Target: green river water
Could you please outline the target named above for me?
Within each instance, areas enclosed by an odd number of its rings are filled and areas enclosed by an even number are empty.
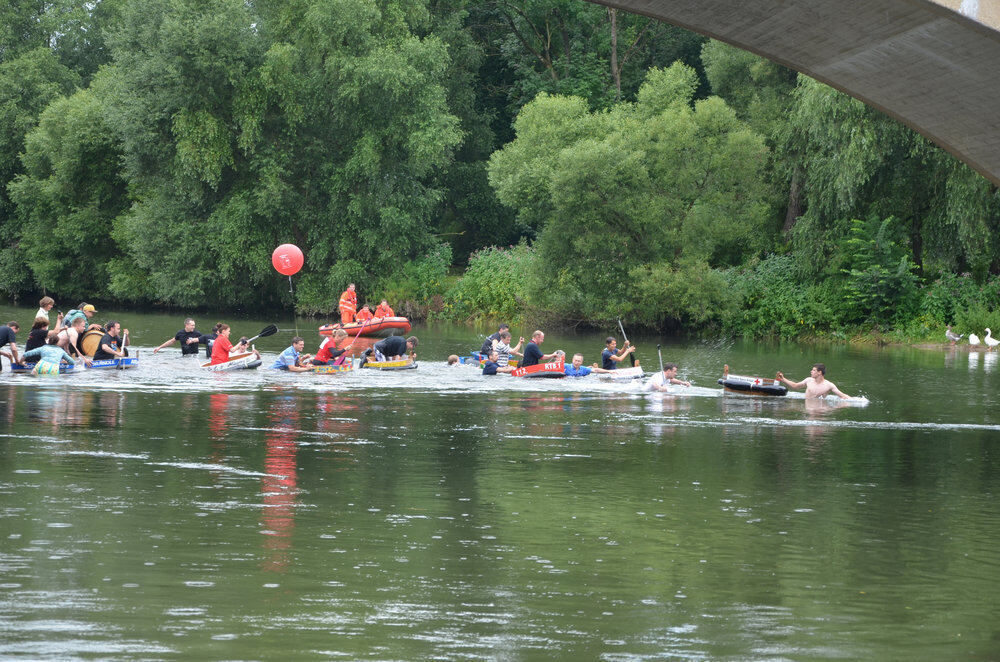
[[[1000,660],[1000,354],[954,349],[825,347],[633,337],[646,370],[656,370],[656,342],[694,386],[675,395],[645,395],[636,384],[484,377],[472,366],[446,367],[444,358],[479,345],[485,329],[449,325],[418,327],[418,370],[299,376],[266,370],[205,374],[174,346],[154,356],[150,350],[181,328],[182,316],[103,312],[131,329],[140,367],[43,378],[0,373],[0,657],[29,659],[730,660]],[[715,382],[727,362],[736,373],[804,377],[815,360],[827,362],[829,379],[868,402],[807,402],[798,394],[769,399],[723,395]],[[598,356],[604,336],[551,333],[542,347]],[[230,320],[235,336],[251,335],[270,322],[302,332],[314,352],[316,320]],[[267,366],[295,333],[290,329],[258,342]],[[0,308],[0,319],[19,319],[22,345],[34,309]]]

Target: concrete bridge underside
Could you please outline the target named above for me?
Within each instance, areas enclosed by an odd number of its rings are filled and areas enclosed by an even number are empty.
[[[1000,185],[1000,1],[988,0],[593,0],[605,5],[666,21],[748,50],[831,85],[910,126],[990,179],[996,185]]]

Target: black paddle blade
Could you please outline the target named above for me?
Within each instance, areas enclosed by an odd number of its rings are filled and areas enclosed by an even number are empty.
[[[271,324],[262,330],[257,336],[258,338],[263,337],[267,337],[273,335],[278,332],[277,325]]]

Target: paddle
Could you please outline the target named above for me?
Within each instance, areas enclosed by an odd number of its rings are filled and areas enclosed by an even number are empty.
[[[622,334],[624,340],[627,344],[628,340],[620,318],[618,318],[618,324]],[[636,359],[634,353],[634,349],[629,355],[630,363],[633,368],[636,363]]]
[[[122,341],[122,345],[121,349],[123,353],[123,357],[119,357],[117,367],[118,370],[124,370],[124,364],[123,360],[126,355],[127,357],[126,347],[128,340],[128,336],[129,335],[125,334]]]
[[[254,341],[262,337],[268,337],[278,332],[278,328],[273,323],[263,329],[260,333],[249,339],[248,339],[247,343],[248,347]]]
[[[657,346],[657,350],[659,362],[660,371],[662,374],[663,370],[663,363],[662,358],[661,347],[658,343]]]

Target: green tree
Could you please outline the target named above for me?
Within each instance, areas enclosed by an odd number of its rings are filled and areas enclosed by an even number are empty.
[[[19,156],[24,149],[25,137],[36,125],[41,112],[49,103],[63,95],[71,93],[80,82],[80,77],[59,62],[49,49],[41,47],[26,52],[12,60],[0,63],[0,289],[13,296],[32,288],[31,276],[19,246],[20,229],[8,190],[8,183],[24,171]]]
[[[20,248],[38,286],[74,298],[103,298],[108,296],[109,279],[108,262],[118,255],[117,244],[112,235],[112,221],[128,206],[125,184],[117,175],[119,154],[113,132],[106,122],[102,105],[93,90],[82,90],[71,96],[57,99],[42,113],[38,126],[28,135],[23,159],[25,170],[9,187],[12,199],[16,202],[20,223]]]

